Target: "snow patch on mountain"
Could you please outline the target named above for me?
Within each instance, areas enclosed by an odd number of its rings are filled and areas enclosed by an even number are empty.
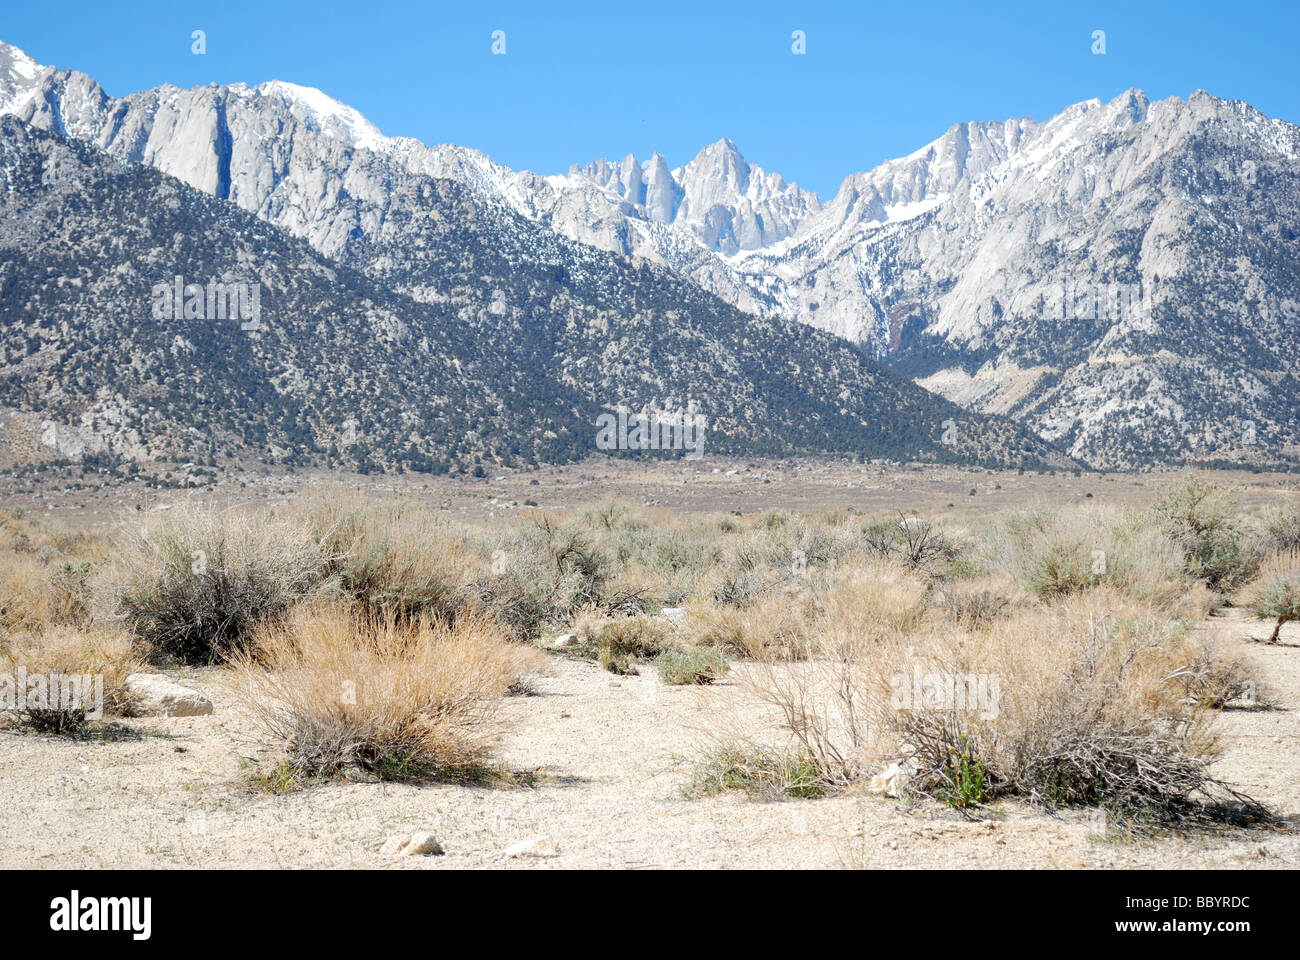
[[[30,96],[36,87],[36,81],[46,68],[18,48],[0,41],[0,114],[15,113]]]
[[[387,150],[391,144],[390,140],[358,111],[330,97],[319,89],[273,79],[254,88],[259,95],[280,97],[301,118],[315,121],[327,135],[340,138],[352,146],[375,151]]]

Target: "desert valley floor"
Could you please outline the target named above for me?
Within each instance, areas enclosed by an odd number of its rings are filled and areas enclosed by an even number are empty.
[[[217,704],[213,716],[130,721],[142,738],[119,742],[65,742],[2,734],[6,763],[0,778],[0,799],[6,810],[0,867],[340,867],[403,868],[507,867],[988,868],[1300,868],[1300,839],[1292,829],[1240,830],[1132,840],[1098,834],[1086,812],[1051,817],[1014,802],[968,819],[932,800],[912,805],[875,795],[760,803],[737,796],[685,800],[679,790],[689,774],[689,760],[731,687],[668,687],[648,671],[637,677],[615,678],[592,663],[557,658],[553,675],[540,679],[532,696],[513,697],[506,715],[514,728],[499,744],[503,760],[536,776],[533,786],[501,788],[373,783],[329,784],[278,797],[254,793],[242,782],[241,759],[249,753],[238,724],[224,714],[222,686],[202,670],[185,676]],[[1226,751],[1215,772],[1240,785],[1294,823],[1300,810],[1300,626],[1284,632],[1286,643],[1269,649],[1248,641],[1263,625],[1217,620],[1204,629],[1222,629],[1270,681],[1276,700],[1271,710],[1225,710],[1220,721]],[[447,853],[410,859],[378,852],[387,836],[418,831],[433,832]],[[552,839],[554,856],[506,856],[508,847],[543,836]]]
[[[940,867],[1149,867],[1298,868],[1300,859],[1300,624],[1287,624],[1277,645],[1261,644],[1271,626],[1238,608],[1221,608],[1195,626],[1196,631],[1215,633],[1258,681],[1262,705],[1223,708],[1214,722],[1224,750],[1211,772],[1272,807],[1281,820],[1269,827],[1202,829],[1133,837],[1076,809],[1051,815],[1014,800],[963,813],[928,798],[901,800],[849,790],[821,798],[764,802],[733,794],[687,799],[682,793],[694,761],[719,732],[720,717],[760,727],[776,718],[739,694],[745,663],[713,686],[668,686],[651,670],[620,677],[562,651],[547,651],[545,667],[524,692],[505,699],[494,753],[520,782],[501,786],[334,781],[279,795],[251,788],[246,770],[261,751],[232,700],[229,677],[218,668],[171,668],[171,675],[207,694],[216,706],[212,716],[129,719],[117,734],[72,740],[0,731],[0,867],[378,867],[395,869],[628,867],[875,868]],[[1142,505],[1164,478],[1158,475],[1023,475],[933,467],[915,469],[808,462],[795,465],[706,461],[707,466],[596,463],[475,481],[391,482],[382,478],[347,478],[376,496],[416,497],[480,519],[522,511],[613,499],[658,510],[820,510],[851,506],[870,512],[972,515],[985,510],[1090,501]],[[194,500],[287,502],[325,477],[248,478],[204,492],[123,488],[63,491],[48,485],[4,490],[6,504],[108,526]],[[1298,487],[1295,476],[1227,474],[1246,508]],[[432,832],[446,852],[441,856],[405,857],[380,852],[387,837],[419,831]],[[536,839],[522,854],[509,848]]]

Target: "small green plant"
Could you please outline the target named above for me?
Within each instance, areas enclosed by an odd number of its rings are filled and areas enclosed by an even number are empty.
[[[950,785],[937,791],[937,796],[954,807],[964,808],[982,803],[986,796],[987,769],[983,761],[972,754],[971,747],[965,735],[960,735],[958,741],[959,751],[953,755],[944,770],[944,777]]]
[[[770,751],[729,748],[716,751],[703,759],[695,768],[691,779],[684,789],[686,796],[693,798],[712,796],[731,791],[741,791],[756,799],[766,800],[815,798],[826,794],[828,785],[814,760],[808,756]]]
[[[1079,591],[1092,584],[1095,578],[1080,546],[1056,544],[1051,546],[1035,560],[1030,572],[1028,585],[1030,590],[1041,598],[1047,600],[1055,599]]]
[[[730,669],[726,658],[720,649],[712,646],[701,646],[686,652],[671,650],[661,653],[654,661],[663,682],[673,685],[698,685],[711,684]]]
[[[247,781],[250,787],[258,792],[269,794],[275,796],[283,796],[303,789],[305,783],[290,760],[284,759],[277,763],[264,766],[249,766],[247,772]]]

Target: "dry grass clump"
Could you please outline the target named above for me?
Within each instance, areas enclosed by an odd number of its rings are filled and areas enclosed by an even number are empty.
[[[1122,591],[1129,599],[1171,611],[1203,614],[1213,599],[1200,582],[1187,573],[1184,549],[1145,514],[1113,507],[1073,506],[1054,510],[1043,509],[1010,513],[985,526],[977,536],[980,565],[990,570],[1011,571],[1023,589],[1043,601],[1052,602],[1102,585]]]
[[[827,793],[828,785],[815,763],[808,758],[789,751],[753,748],[729,748],[724,747],[710,753],[694,766],[689,781],[682,790],[687,798],[707,797],[730,791],[742,791],[759,800],[777,800],[820,797]]]
[[[1247,666],[1241,661],[1226,655],[1217,638],[1207,637],[1189,643],[1185,660],[1167,679],[1180,689],[1188,703],[1215,709],[1221,708],[1235,701],[1244,706],[1257,706],[1266,703],[1254,680],[1250,679]]]
[[[299,607],[286,622],[261,627],[249,647],[231,656],[244,706],[266,739],[284,748],[292,775],[300,779],[359,770],[384,779],[433,778],[457,780],[476,777],[487,760],[498,700],[538,665],[536,652],[509,642],[501,628],[487,617],[464,615],[454,623],[425,617],[403,623],[390,616],[383,621],[357,619],[346,605]]]
[[[940,604],[948,613],[953,624],[960,628],[971,630],[983,629],[1004,613],[1013,601],[1009,596],[996,588],[982,584],[971,585],[948,584],[939,588]]]
[[[361,618],[394,618],[403,621],[426,616],[451,620],[468,613],[489,611],[514,640],[534,640],[556,611],[554,595],[560,588],[551,572],[554,563],[538,531],[526,530],[505,540],[482,538],[473,531],[454,528],[446,520],[414,504],[404,504],[378,511],[362,504],[341,508],[336,506],[315,510],[313,524],[331,558],[327,569],[345,595],[351,597]]]
[[[303,524],[269,515],[248,516],[240,513],[193,510],[155,522],[122,546],[119,569],[108,577],[103,588],[132,633],[146,645],[151,659],[196,664],[212,662],[241,646],[258,623],[283,617],[294,604],[322,589],[328,558],[321,543],[311,537]]]
[[[107,551],[107,546],[96,538],[30,519],[19,509],[13,513],[0,511],[0,630],[22,630],[62,624],[86,625],[93,615],[93,573]]]
[[[764,659],[769,658],[788,659],[804,655],[807,649],[807,623],[813,608],[812,598],[800,585],[791,584],[778,591],[766,593],[742,607],[716,605],[708,602],[693,602],[687,606],[692,642],[696,645],[718,647],[731,656]]]
[[[1137,604],[1105,585],[1067,598],[1049,608],[1019,608],[978,628],[930,634],[869,600],[822,617],[820,648],[801,663],[759,662],[741,678],[753,696],[776,711],[787,740],[780,744],[742,744],[741,754],[773,752],[813,766],[822,785],[844,787],[863,782],[872,772],[894,761],[915,769],[911,787],[961,807],[1015,795],[1038,803],[1106,805],[1161,820],[1213,815],[1220,808],[1260,817],[1264,810],[1207,772],[1217,752],[1204,706],[1221,705],[1242,682],[1234,667],[1154,606]]]
[[[470,579],[483,564],[481,557],[445,522],[414,505],[406,504],[380,509],[361,506],[328,507],[316,510],[311,517],[314,537],[320,541],[327,559],[326,573],[335,578],[344,594],[352,599],[360,617],[405,621],[421,616],[452,617],[462,608]]]
[[[919,573],[913,574],[888,561],[856,561],[837,563],[833,569],[813,571],[804,576],[793,577],[742,607],[697,602],[688,606],[691,638],[695,645],[718,647],[733,656],[763,661],[804,659],[822,649],[827,632],[850,625],[877,628],[883,623],[891,629],[905,633],[917,628],[931,608],[931,588]]]
[[[609,620],[600,630],[597,636],[597,643],[607,644],[636,658],[648,658],[656,656],[672,646],[670,625],[661,619],[642,615],[631,617],[620,617]]]
[[[837,649],[847,637],[908,637],[920,631],[929,623],[934,601],[932,586],[922,577],[887,563],[870,562],[861,564],[845,564],[836,571],[836,575],[818,591],[816,608],[812,616],[808,634],[819,645],[827,644],[829,649]]]
[[[1266,540],[1267,548],[1274,552],[1286,554],[1292,557],[1300,557],[1300,502],[1294,502],[1275,508],[1269,513],[1265,521]]]
[[[63,624],[0,640],[0,710],[10,709],[39,730],[55,733],[81,733],[90,722],[108,715],[130,715],[134,701],[126,688],[126,677],[138,669],[130,638],[117,631],[85,630]]]
[[[48,562],[44,564],[33,554],[6,552],[0,555],[0,629],[18,630],[38,627],[43,624],[57,622],[57,604],[50,579]]]
[[[610,616],[593,604],[582,608],[573,619],[571,630],[574,634],[576,645],[581,647],[594,649],[598,646],[600,631],[612,620]]]
[[[636,660],[656,657],[673,648],[673,639],[668,624],[661,619],[641,615],[632,617],[621,617],[610,619],[601,626],[595,637],[599,664],[605,669],[618,674],[636,674]]]

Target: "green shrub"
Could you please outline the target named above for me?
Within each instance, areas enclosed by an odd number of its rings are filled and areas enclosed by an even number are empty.
[[[604,625],[597,636],[598,642],[609,645],[613,649],[636,658],[649,658],[657,656],[669,648],[669,629],[664,621],[645,616],[617,618]]]
[[[1253,606],[1258,616],[1277,620],[1268,642],[1277,643],[1281,627],[1289,621],[1300,621],[1300,561],[1278,558],[1267,567],[1256,590]]]
[[[1230,591],[1249,581],[1258,569],[1261,557],[1257,548],[1248,543],[1241,521],[1235,514],[1236,498],[1211,481],[1190,476],[1158,495],[1152,508],[1153,515],[1184,552],[1186,569],[1189,574],[1204,581],[1212,590]]]
[[[720,649],[709,646],[701,646],[686,652],[671,650],[664,651],[654,661],[663,682],[673,685],[698,685],[711,684],[730,669],[727,660]]]
[[[1079,544],[1054,544],[1036,558],[1030,570],[1028,586],[1031,591],[1041,598],[1047,600],[1055,599],[1081,590],[1095,582],[1095,577],[1092,573],[1090,558]]]
[[[812,798],[825,795],[830,785],[811,758],[795,753],[782,753],[774,751],[727,748],[716,751],[697,764],[683,792],[689,797],[698,798],[735,790],[745,792],[755,799],[776,800],[791,798]]]

